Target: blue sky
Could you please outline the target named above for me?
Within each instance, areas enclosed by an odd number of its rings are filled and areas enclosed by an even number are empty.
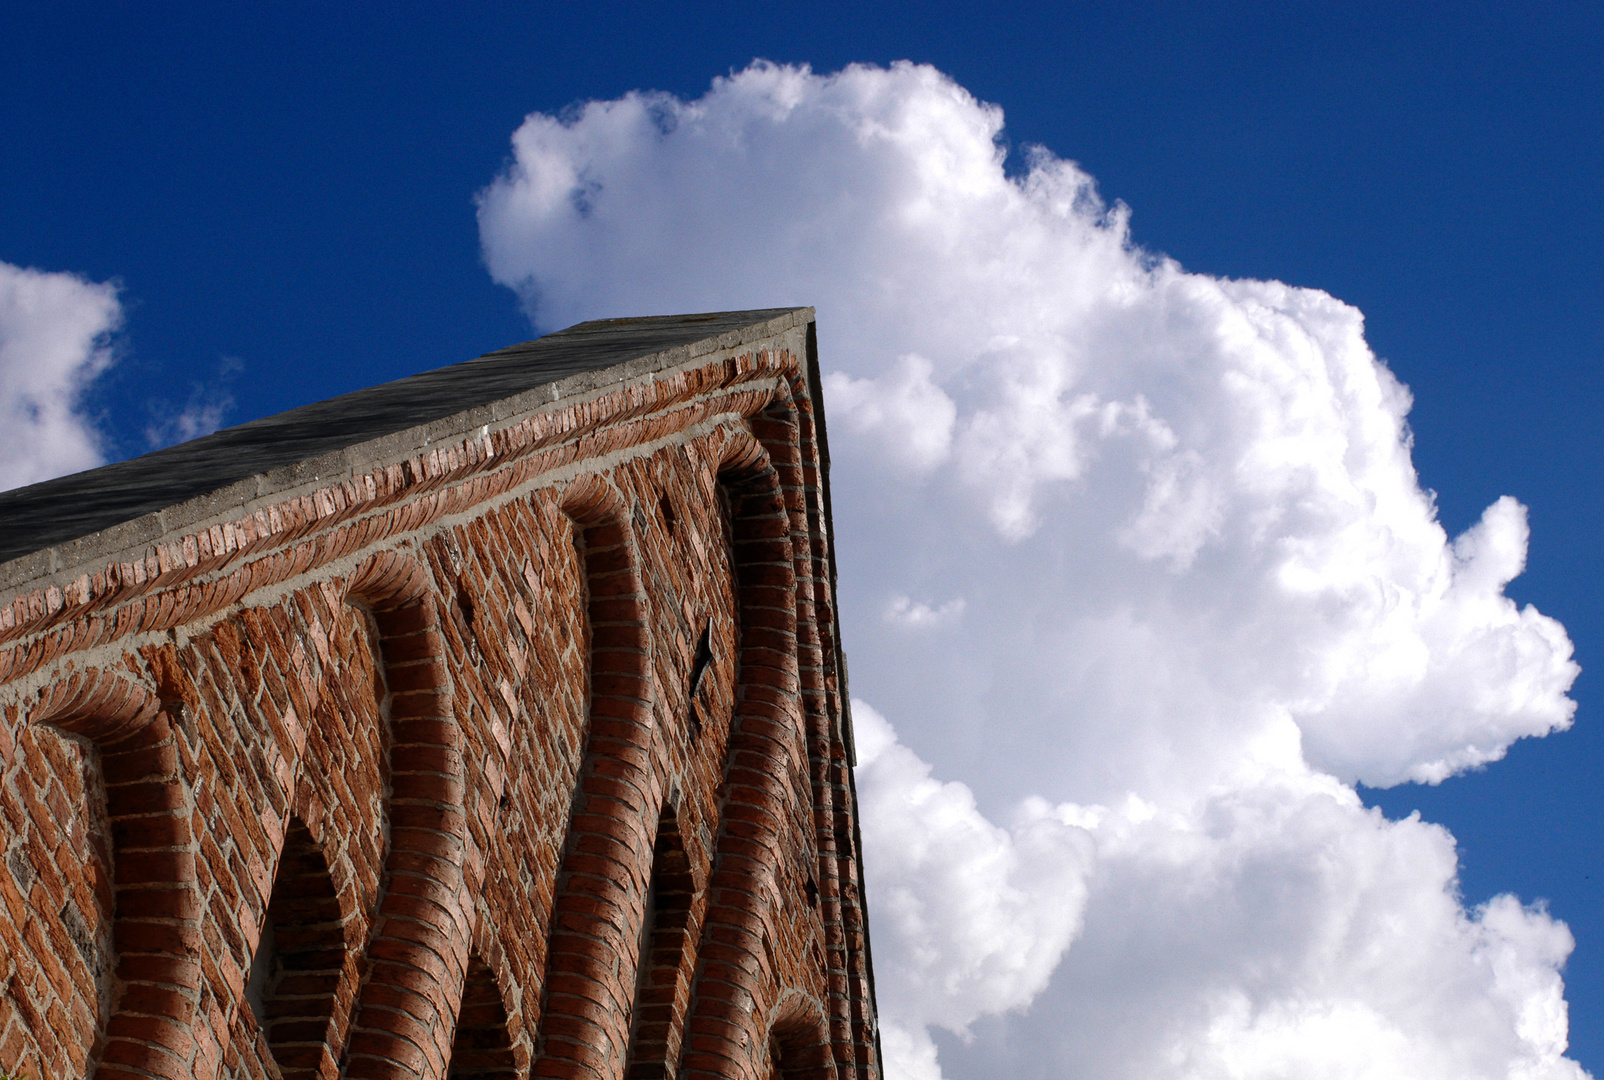
[[[1604,19],[1590,5],[1539,5],[1533,10],[1426,5],[1236,5],[1204,14],[1191,5],[840,6],[829,10],[741,5],[570,7],[285,6],[263,15],[200,6],[64,5],[11,15],[0,43],[0,261],[117,284],[125,315],[112,366],[90,388],[84,402],[111,458],[142,452],[208,403],[231,423],[468,357],[532,335],[540,297],[510,290],[487,274],[475,198],[510,164],[510,138],[526,117],[650,88],[690,100],[757,57],[832,72],[849,63],[925,62],[1006,115],[1009,175],[1026,175],[1030,143],[1080,164],[1106,199],[1129,205],[1134,242],[1204,276],[1276,280],[1326,291],[1362,311],[1367,343],[1413,393],[1413,461],[1450,537],[1472,526],[1498,497],[1512,494],[1530,510],[1528,567],[1505,591],[1564,624],[1584,671],[1570,692],[1578,706],[1574,729],[1514,743],[1506,759],[1435,785],[1360,789],[1392,819],[1417,810],[1458,839],[1460,887],[1469,906],[1506,892],[1546,904],[1577,938],[1564,972],[1572,1057],[1594,1073],[1604,1068],[1604,863],[1597,780],[1604,758],[1589,667],[1604,633],[1593,562],[1603,505],[1599,447],[1603,215],[1597,193],[1604,156]],[[970,782],[994,819],[1004,810],[983,779],[958,776],[912,715],[892,715],[899,690],[872,657],[857,685],[943,777]],[[956,1039],[937,1036],[948,1076],[984,1075]],[[995,1018],[980,1020],[980,1043],[1029,1034]],[[849,650],[882,630],[867,616],[846,626]],[[821,334],[829,368],[831,312],[821,302]]]

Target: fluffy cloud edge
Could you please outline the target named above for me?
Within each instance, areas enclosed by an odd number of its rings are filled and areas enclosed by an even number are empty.
[[[113,335],[121,328],[124,314],[115,283],[96,283],[71,273],[42,271],[0,262],[0,425],[8,434],[0,447],[0,489],[19,487],[104,463],[103,441],[91,418],[79,411],[85,387],[112,364],[115,354]]]
[[[1393,849],[1421,848],[1373,899],[1374,916],[1421,907],[1444,965],[1493,967],[1475,934],[1508,919],[1507,904],[1466,914],[1454,893],[1452,839],[1419,823],[1376,823],[1347,784],[1439,779],[1569,723],[1575,664],[1562,626],[1502,594],[1525,554],[1524,514],[1512,500],[1489,507],[1485,527],[1450,542],[1412,468],[1406,422],[1410,394],[1367,347],[1360,312],[1317,290],[1196,275],[1132,245],[1126,208],[1103,203],[1084,171],[1039,149],[1019,178],[1003,173],[1002,114],[928,66],[852,67],[834,74],[762,63],[720,79],[698,100],[640,93],[526,121],[514,136],[514,164],[480,195],[481,238],[491,276],[516,290],[534,319],[555,324],[599,315],[813,302],[830,329],[838,529],[885,545],[892,557],[842,571],[864,589],[855,624],[896,627],[857,646],[857,685],[955,768],[937,769],[873,718],[862,723],[865,848],[880,963],[888,1060],[910,1078],[940,1075],[932,1029],[970,1034],[995,1053],[980,1021],[1000,1015],[1074,1025],[1061,975],[1128,930],[1099,921],[1120,875],[1148,867],[1166,890],[1230,883],[1235,859],[1291,889],[1331,858],[1352,875],[1393,866]],[[1194,1064],[1226,1077],[1273,1069],[1290,1033],[1370,1029],[1382,1048],[1391,993],[1353,968],[1353,989],[1306,1001],[1318,973],[1242,1015],[1239,999],[1208,980],[1246,980],[1230,957],[1212,957],[1158,1009],[1201,1008],[1205,1024],[1188,1029]],[[1562,953],[1538,941],[1569,936],[1557,922],[1510,899],[1531,931],[1507,952],[1514,982],[1467,977],[1469,1000],[1494,1010],[1469,1075],[1576,1076],[1563,1054]],[[1067,786],[1114,774],[1089,807],[1029,798],[1006,826],[981,814],[980,771],[1002,769],[1011,796],[1075,760],[1095,762]],[[1038,826],[1064,905],[1043,905],[1019,866]],[[1329,927],[1293,922],[1270,967],[1317,955]],[[1301,848],[1277,848],[1254,821],[1325,820]],[[1158,981],[1177,979],[1178,945],[1153,960]],[[1185,1054],[1155,1060],[1149,1075],[1177,1075]],[[1158,921],[1207,917],[1177,901]],[[1042,1048],[1032,1066],[1078,1067]],[[1017,959],[1038,940],[1046,971]],[[1247,923],[1229,928],[1248,950],[1258,931]],[[1059,595],[1089,597],[1073,612],[1054,610]],[[1337,888],[1310,912],[1335,918]],[[1050,694],[998,693],[1058,681]]]

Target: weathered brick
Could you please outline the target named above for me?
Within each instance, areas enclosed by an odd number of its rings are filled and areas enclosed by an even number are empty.
[[[339,1068],[348,1077],[444,1076],[448,1066],[492,1076],[767,1076],[773,1045],[789,1075],[877,1076],[858,881],[846,761],[822,467],[805,377],[806,322],[800,316],[768,338],[677,355],[651,377],[608,374],[594,389],[361,467],[354,476],[307,482],[242,517],[213,521],[0,599],[0,811],[28,881],[0,872],[0,949],[34,961],[0,990],[0,1073],[23,1065],[42,1075],[249,1077],[309,1078]],[[277,969],[259,1031],[243,991],[266,927],[272,927]],[[59,685],[76,705],[47,722],[103,745],[93,756],[31,719]],[[705,628],[715,655],[691,697],[690,670]],[[163,645],[134,649],[136,630],[188,628]],[[2,696],[38,672],[57,672],[34,698]],[[656,880],[656,918],[641,947],[646,888]],[[804,1006],[765,1027],[779,1000]],[[121,987],[104,1010],[96,978]]]

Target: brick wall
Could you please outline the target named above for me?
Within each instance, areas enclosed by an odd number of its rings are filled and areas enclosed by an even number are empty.
[[[830,558],[823,454],[809,369],[810,326],[511,416],[446,444],[416,447],[83,566],[57,567],[0,611],[0,1070],[63,1077],[874,1077],[878,1064]]]

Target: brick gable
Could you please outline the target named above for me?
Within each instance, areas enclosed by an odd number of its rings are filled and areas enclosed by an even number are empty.
[[[850,718],[840,671],[822,428],[810,309],[590,324],[452,368],[230,431],[160,454],[0,496],[0,519],[37,543],[0,564],[0,855],[0,1068],[42,1077],[173,1077],[878,1076],[878,1059],[850,768]],[[51,508],[95,497],[97,483],[117,510]],[[331,450],[327,426],[361,436]],[[188,477],[141,478],[140,469],[183,469]]]

